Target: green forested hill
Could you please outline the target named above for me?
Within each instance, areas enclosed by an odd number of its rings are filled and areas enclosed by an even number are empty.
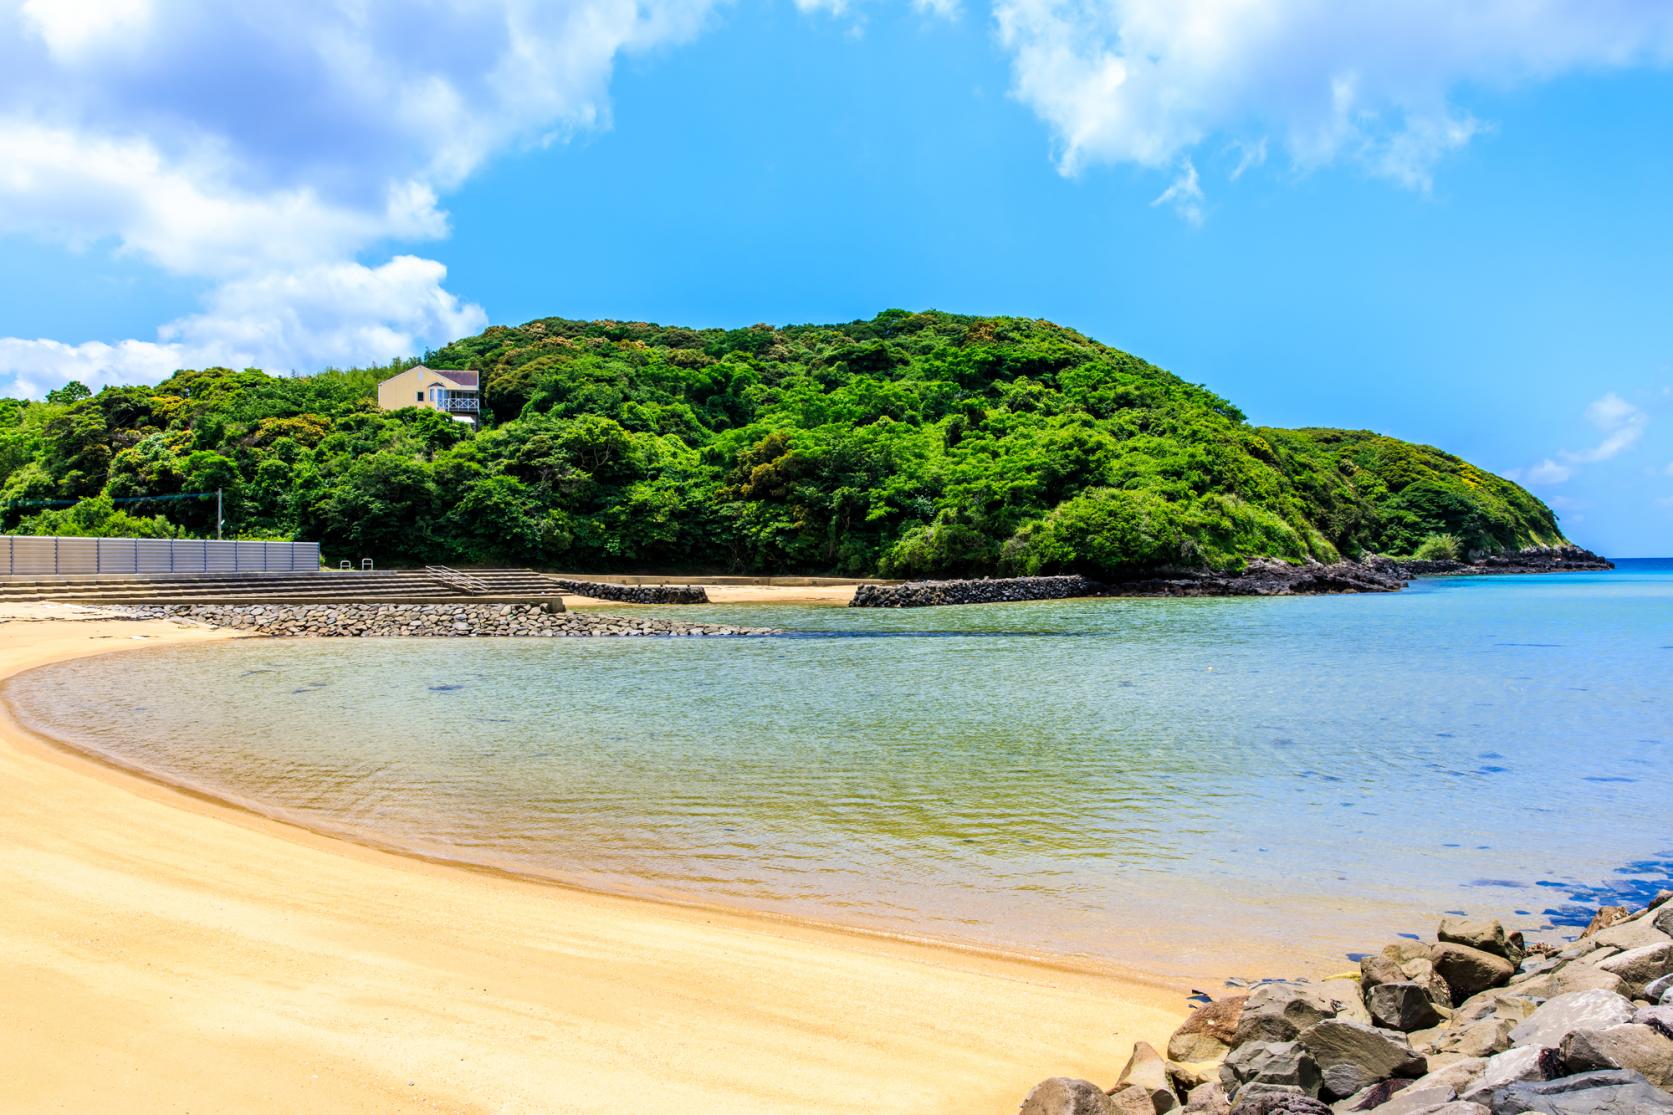
[[[1550,509],[1521,488],[1441,451],[1359,431],[1253,428],[1232,403],[1148,363],[1049,322],[892,311],[849,325],[713,330],[546,319],[461,340],[425,356],[429,365],[482,371],[488,420],[477,433],[428,410],[376,411],[373,388],[393,367],[278,379],[255,371],[182,371],[158,386],[59,391],[44,403],[0,401],[0,510],[6,530],[39,533],[213,533],[212,500],[121,503],[120,499],[224,488],[229,529],[242,536],[318,538],[331,558],[531,564],[577,569],[931,575],[1075,571],[1108,578],[1159,566],[1239,567],[1248,556],[1331,559],[1370,551],[1408,555],[1426,542],[1486,553],[1563,540]]]

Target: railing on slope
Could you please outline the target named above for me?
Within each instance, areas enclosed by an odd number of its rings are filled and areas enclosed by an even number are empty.
[[[424,572],[434,579],[469,595],[482,595],[491,592],[491,586],[483,580],[444,566],[434,565],[427,565]]]

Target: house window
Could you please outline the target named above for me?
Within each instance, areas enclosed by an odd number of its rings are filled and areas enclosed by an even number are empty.
[[[416,401],[420,403],[424,402],[424,395],[422,391],[418,391],[416,394]]]
[[[445,405],[447,393],[446,388],[438,385],[432,385],[429,390],[430,392],[430,401],[432,405],[441,408]]]

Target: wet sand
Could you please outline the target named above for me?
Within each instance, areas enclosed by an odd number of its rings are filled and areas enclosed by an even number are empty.
[[[634,1105],[693,1112],[1011,1112],[1034,1081],[1058,1073],[1112,1080],[1135,1038],[1161,1042],[1186,1011],[1180,987],[762,918],[604,896],[414,860],[311,834],[135,777],[40,740],[0,714],[0,1074],[3,1110],[615,1111]],[[152,621],[17,619],[0,623],[0,677],[66,658],[170,641],[228,638],[227,633]]]

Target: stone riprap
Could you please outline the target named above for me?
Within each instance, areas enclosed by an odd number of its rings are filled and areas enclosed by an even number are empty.
[[[1087,1081],[1056,1078],[1037,1087],[1023,1104],[1026,1115],[1115,1115],[1149,1105],[1154,1115],[1347,1115],[1364,1111],[1392,1115],[1673,1115],[1673,933],[1673,891],[1663,891],[1645,910],[1604,909],[1577,941],[1564,945],[1529,944],[1494,920],[1447,918],[1431,942],[1402,939],[1361,960],[1357,979],[1270,981],[1198,1007],[1167,1043],[1167,1057],[1138,1042],[1126,1069],[1107,1091]]]
[[[864,584],[857,586],[850,607],[897,608],[1060,599],[1103,594],[1105,586],[1080,576],[1044,576],[990,579],[917,581],[898,584]]]
[[[624,603],[653,605],[670,604],[704,604],[709,602],[706,590],[699,585],[632,585],[547,577],[559,591],[567,594]]]
[[[1598,555],[1573,546],[1483,557],[1469,562],[1398,560],[1372,555],[1356,561],[1290,563],[1266,559],[1251,560],[1241,572],[1168,569],[1146,576],[1104,583],[1080,576],[1059,576],[956,580],[939,580],[860,586],[850,605],[856,607],[912,607],[1102,596],[1259,596],[1383,592],[1401,591],[1415,575],[1520,574],[1612,569],[1614,565]]]
[[[771,629],[695,623],[633,615],[567,612],[551,604],[260,604],[238,605],[203,604],[136,606],[121,610],[134,618],[178,619],[281,637],[472,637],[729,636],[773,634]]]

